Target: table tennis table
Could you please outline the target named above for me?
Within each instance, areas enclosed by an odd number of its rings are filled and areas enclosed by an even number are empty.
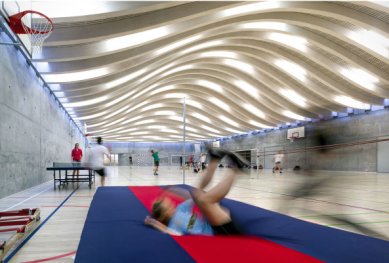
[[[89,189],[95,181],[95,172],[88,163],[64,163],[54,162],[52,167],[47,167],[46,170],[49,171],[53,171],[54,187],[54,191],[58,185],[58,190],[62,186],[66,185],[70,182],[74,183],[75,182],[89,182]],[[74,171],[76,170],[83,171],[87,171],[87,173],[81,173],[78,175],[69,174],[68,171]],[[64,170],[64,174],[62,173]]]

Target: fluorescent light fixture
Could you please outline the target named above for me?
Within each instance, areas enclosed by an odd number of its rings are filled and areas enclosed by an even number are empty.
[[[208,99],[210,102],[216,105],[222,109],[227,110],[225,111],[230,111],[230,106],[225,103],[219,99],[211,97],[211,98]]]
[[[140,131],[138,132],[132,132],[131,135],[139,135],[150,134],[150,132],[144,131]]]
[[[196,117],[196,118],[206,122],[211,123],[212,121],[207,117],[199,113],[195,112],[194,112],[190,114],[191,116]]]
[[[340,70],[341,74],[348,78],[350,80],[370,90],[374,90],[375,88],[375,83],[379,82],[379,79],[374,76],[365,70],[354,68],[348,69],[344,68]]]
[[[193,67],[193,65],[185,65],[183,66],[177,67],[162,74],[161,73],[161,77],[162,77],[173,74],[178,72],[183,71],[190,69],[194,68]]]
[[[282,95],[293,103],[298,105],[302,107],[306,107],[307,106],[306,101],[306,99],[293,90],[289,89],[280,89],[280,92]]]
[[[125,133],[132,132],[138,130],[138,128],[132,128],[124,130],[123,130],[117,133]]]
[[[275,65],[276,65],[281,69],[287,73],[291,76],[296,78],[302,81],[305,81],[306,79],[306,75],[307,73],[305,69],[297,64],[286,60],[280,59],[278,59],[274,61]]]
[[[240,134],[244,133],[244,132],[237,130],[226,127],[227,128],[223,128],[226,130],[235,134]]]
[[[54,93],[57,98],[61,97],[65,97],[65,93],[63,92],[54,92]]]
[[[161,108],[165,106],[165,104],[163,103],[158,103],[154,104],[151,105],[147,106],[146,106],[141,109],[141,113],[142,112],[158,108]]]
[[[162,97],[167,98],[172,98],[183,99],[185,97],[189,97],[184,93],[170,93],[165,95]]]
[[[362,29],[357,31],[352,31],[347,34],[347,37],[354,41],[360,45],[364,46],[369,49],[380,55],[388,58],[389,56],[389,38],[386,37],[374,31]]]
[[[286,23],[276,22],[247,22],[249,23],[244,23],[239,26],[239,28],[244,29],[257,29],[270,30],[287,31],[288,27]]]
[[[186,126],[186,130],[194,132],[198,132],[198,130],[194,128]],[[179,128],[181,128],[180,126]]]
[[[120,78],[113,81],[111,81],[105,84],[105,87],[108,89],[113,88],[120,85],[125,83],[141,75],[147,71],[143,69],[141,70],[139,70],[128,75]]]
[[[66,105],[64,103],[66,103],[69,102],[67,98],[59,98],[58,100],[64,105]],[[66,107],[64,106],[64,107]]]
[[[160,55],[164,53],[166,53],[182,46],[184,46],[188,44],[198,40],[201,39],[202,35],[196,35],[176,42],[172,44],[166,46],[162,48],[161,48],[155,52],[155,55]]]
[[[370,109],[370,105],[354,99],[350,97],[342,95],[340,96],[335,96],[334,100],[339,103],[345,106],[358,109]]]
[[[240,127],[240,125],[236,122],[229,118],[223,115],[219,116],[219,119],[225,122],[226,123],[230,124],[237,127]]]
[[[129,107],[130,106],[126,106],[122,108],[121,108],[118,110],[114,112],[104,116],[103,119],[107,119],[111,118],[111,117],[116,115],[128,109]]]
[[[123,117],[114,121],[110,122],[102,127],[106,128],[104,127],[109,127],[118,123],[126,119],[126,117]]]
[[[139,116],[134,117],[123,122],[122,124],[125,124],[135,121],[144,117],[143,115],[139,115]]]
[[[215,129],[205,125],[201,125],[200,127],[206,130],[219,134],[221,132]]]
[[[160,125],[151,125],[146,127],[148,129],[166,129],[166,126]]]
[[[213,40],[215,41],[210,41],[200,44],[194,46],[186,49],[187,50],[183,51],[184,54],[196,51],[201,49],[205,49],[211,47],[221,45],[224,43],[222,40]]]
[[[227,51],[207,51],[209,52],[205,52],[201,53],[200,57],[204,58],[215,57],[220,58],[218,57],[223,57],[227,58],[236,59],[238,57],[236,53],[235,52]]]
[[[93,99],[83,101],[79,102],[67,103],[62,106],[66,107],[75,107],[73,108],[80,107],[88,106],[102,102],[108,99],[108,96],[103,96]]]
[[[271,128],[271,126],[266,125],[253,120],[250,120],[249,123],[254,126],[262,128]]]
[[[268,36],[268,38],[272,40],[286,45],[301,51],[306,52],[307,48],[307,44],[308,42],[305,38],[281,33],[269,33]]]
[[[265,114],[260,110],[253,105],[248,103],[244,103],[246,104],[243,104],[243,106],[246,110],[259,117],[263,119],[265,118]]]
[[[205,80],[199,80],[195,82],[198,84],[198,85],[206,87],[220,93],[223,92],[223,88],[219,85],[213,82],[212,82]]]
[[[61,91],[62,89],[60,84],[50,84],[49,86],[52,91]]]
[[[236,80],[234,81],[233,82],[235,86],[236,86],[248,94],[251,95],[256,98],[259,98],[259,93],[258,89],[253,86],[245,81],[241,80]]]
[[[293,119],[300,120],[305,120],[306,118],[302,116],[297,114],[290,111],[284,110],[283,113],[283,115]]]
[[[186,100],[186,104],[197,108],[199,109],[203,109],[203,108],[202,104],[196,101],[192,100]]]
[[[168,35],[173,31],[169,25],[165,25],[167,26],[163,26],[138,32],[123,36],[113,38],[103,41],[104,45],[103,52],[110,52],[128,48],[132,47],[164,37]]]
[[[176,115],[176,112],[172,111],[157,111],[153,114],[156,115]]]
[[[224,64],[236,69],[243,72],[250,74],[255,74],[256,72],[254,68],[254,67],[247,63],[237,60],[228,59],[224,59],[223,62]]]
[[[91,79],[101,77],[108,74],[109,72],[107,68],[97,68],[99,69],[95,69],[77,72],[70,73],[52,74],[42,74],[42,75],[46,82],[51,83],[60,83],[73,82]]]
[[[222,17],[226,17],[240,15],[247,13],[254,13],[260,11],[266,10],[273,9],[280,7],[280,3],[275,1],[268,1],[264,2],[261,2],[245,4],[239,6],[226,9],[220,12]]]
[[[183,117],[181,116],[168,116],[168,119],[180,122],[183,122]],[[188,120],[187,121],[188,123]]]
[[[170,90],[174,89],[177,87],[174,85],[170,85],[166,86],[155,89],[151,92],[150,91],[150,95],[155,95],[155,94]]]
[[[148,120],[145,120],[137,122],[133,124],[134,126],[146,124],[151,123],[153,123],[155,121],[152,119]]]

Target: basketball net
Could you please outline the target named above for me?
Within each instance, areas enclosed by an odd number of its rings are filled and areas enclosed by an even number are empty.
[[[31,44],[31,54],[37,55],[41,53],[44,41],[50,36],[53,31],[54,27],[53,23],[48,17],[41,13],[31,10],[27,10],[14,15],[10,16],[10,20],[9,24],[14,33],[22,35],[27,35]]]

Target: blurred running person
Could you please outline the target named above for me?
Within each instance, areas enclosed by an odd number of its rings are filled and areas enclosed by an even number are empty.
[[[274,160],[275,164],[273,168],[273,173],[275,173],[275,170],[279,170],[280,173],[282,173],[282,168],[284,157],[284,155],[282,151],[278,151],[278,153],[274,156]]]
[[[101,186],[105,186],[105,177],[107,176],[107,172],[105,167],[104,164],[104,155],[106,155],[110,160],[110,153],[108,149],[104,146],[102,144],[103,141],[101,137],[97,137],[97,145],[94,146],[90,149],[89,154],[88,162],[92,169],[99,175],[100,175],[101,181]]]
[[[152,149],[151,151],[153,159],[154,159],[154,167],[153,172],[154,170],[154,176],[158,176],[159,162],[160,160],[159,155],[159,151],[155,151]]]
[[[76,143],[74,148],[71,153],[72,161],[74,165],[75,166],[79,166],[81,162],[83,156],[83,152],[82,151],[79,147],[79,143]],[[73,170],[73,178],[75,175],[79,176],[79,170]]]

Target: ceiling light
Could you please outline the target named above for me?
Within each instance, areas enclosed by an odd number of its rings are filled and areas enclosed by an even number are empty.
[[[306,99],[297,93],[293,90],[289,89],[280,89],[280,92],[282,95],[293,103],[298,105],[302,107],[306,107],[307,106],[306,101]]]
[[[381,55],[385,57],[389,57],[389,39],[386,37],[376,32],[369,30],[361,29],[363,30],[356,31],[352,31],[347,34],[348,37],[360,45],[362,45],[366,47],[380,55]]]
[[[342,74],[350,80],[370,90],[374,90],[375,88],[375,83],[379,82],[379,79],[374,76],[365,70],[354,68],[348,69],[344,68],[340,70],[341,74]]]
[[[212,82],[205,80],[199,80],[197,81],[196,81],[198,85],[206,87],[220,93],[223,92],[223,88],[219,85],[213,82]]]
[[[223,115],[219,116],[219,119],[223,121],[228,124],[230,124],[234,126],[240,127],[240,125],[236,122],[229,118]]]
[[[250,74],[255,74],[256,72],[254,68],[254,67],[247,63],[237,60],[228,59],[224,59],[223,62],[225,64],[240,71]]]
[[[155,89],[151,92],[150,91],[150,95],[155,95],[155,94],[170,90],[174,89],[177,87],[174,85],[170,85],[166,86]]]
[[[337,96],[333,99],[337,102],[345,106],[358,109],[370,109],[370,105],[354,99],[350,97],[342,95],[343,96]]]
[[[157,111],[153,114],[156,115],[176,115],[176,112],[172,111]]]
[[[264,2],[254,3],[244,4],[239,6],[226,9],[222,11],[221,12],[221,16],[224,17],[239,15],[247,13],[251,13],[264,10],[272,9],[280,7],[280,3],[279,2],[271,1],[272,2],[268,1]]]
[[[251,104],[246,103],[244,104],[243,105],[243,106],[246,110],[255,115],[263,119],[264,117],[265,119],[265,114],[260,110]]]
[[[286,60],[281,59],[277,59],[274,63],[281,69],[293,77],[295,77],[300,80],[303,81],[307,80],[306,79],[306,75],[307,73],[305,69],[297,64]]]
[[[185,96],[185,98],[188,97],[185,93],[170,93],[165,95],[162,97],[167,98],[174,98],[183,99]]]
[[[169,116],[168,119],[180,122],[183,122],[183,117],[181,116]],[[188,120],[185,121],[188,122]]]
[[[146,30],[139,32],[134,33],[127,35],[113,38],[103,41],[105,47],[102,51],[110,52],[135,46],[164,37],[170,34],[172,30],[170,26],[162,26],[160,27]]]
[[[206,58],[211,57],[223,57],[235,59],[237,58],[237,54],[235,52],[227,51],[207,51],[209,52],[205,52],[201,53],[200,57]]]
[[[223,128],[226,130],[235,134],[239,134],[244,133],[244,132],[237,130],[226,127],[227,128]]]
[[[82,107],[91,105],[99,103],[108,99],[108,96],[102,96],[94,99],[86,100],[80,102],[76,102],[63,104],[65,108],[66,107]]]
[[[299,50],[305,52],[307,48],[307,43],[308,43],[306,39],[302,37],[294,36],[286,34],[278,33],[269,33],[268,36],[268,38],[274,41],[287,45],[291,47]]]
[[[234,86],[236,86],[247,93],[247,94],[251,95],[256,98],[259,98],[259,93],[258,89],[253,86],[245,81],[241,80],[236,80],[232,82],[236,85]]]
[[[212,97],[208,99],[210,102],[216,105],[222,109],[227,110],[225,111],[230,111],[230,106],[225,103],[222,101],[216,98],[212,98]]]
[[[139,70],[128,75],[120,78],[113,81],[111,81],[105,84],[105,87],[108,89],[118,86],[127,82],[141,75],[147,71],[143,69],[141,70]]]
[[[172,44],[166,46],[162,48],[161,48],[155,52],[155,55],[160,55],[164,53],[168,52],[175,49],[193,42],[202,38],[202,35],[196,35],[176,42]]]
[[[250,120],[249,123],[254,126],[262,128],[271,128],[271,126],[266,125],[253,120]]]
[[[245,23],[240,25],[239,27],[242,29],[262,29],[267,30],[271,29],[272,30],[287,31],[288,27],[286,23],[274,22],[248,22],[250,23]]]
[[[70,73],[52,74],[42,74],[42,75],[46,82],[51,83],[62,83],[79,81],[91,79],[99,77],[101,77],[108,74],[109,72],[107,68],[99,68],[97,69],[87,70],[83,71]]]
[[[205,125],[201,125],[200,127],[204,129],[212,132],[220,134],[219,133],[221,132],[215,129]]]
[[[306,118],[302,116],[297,114],[290,111],[285,111],[287,110],[283,111],[283,115],[284,115],[290,118],[298,120],[305,120]]]
[[[207,117],[199,113],[193,112],[195,113],[191,113],[192,116],[197,118],[198,119],[199,119],[206,122],[211,123],[211,120]]]
[[[203,108],[202,104],[196,101],[192,100],[186,100],[186,104],[197,108],[199,109],[203,109]]]
[[[133,124],[135,126],[145,124],[152,123],[155,121],[152,119],[148,120],[145,120],[137,122]]]
[[[188,53],[202,49],[203,49],[215,46],[222,45],[223,43],[223,41],[219,40],[213,40],[215,41],[210,41],[200,44],[194,46],[189,48],[182,52],[184,53]]]

